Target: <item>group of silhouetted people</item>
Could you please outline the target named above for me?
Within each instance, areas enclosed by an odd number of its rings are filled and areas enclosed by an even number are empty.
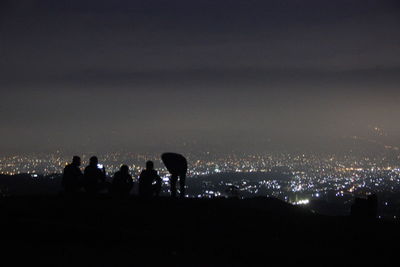
[[[115,196],[128,196],[133,188],[133,179],[129,172],[129,167],[126,165],[122,165],[119,170],[114,175],[111,183],[106,181],[106,174],[104,166],[98,164],[98,158],[94,156],[90,158],[89,165],[85,168],[83,174],[80,168],[81,164],[81,160],[79,156],[74,156],[72,162],[64,168],[62,180],[62,186],[66,194],[74,194],[83,191],[90,195],[95,195],[100,192],[106,191]],[[163,153],[162,159],[168,170],[171,174],[171,196],[176,197],[176,184],[179,176],[180,186],[180,196],[185,197],[185,180],[187,168],[186,159],[181,155],[173,153]],[[146,161],[146,168],[140,173],[139,180],[139,196],[147,198],[159,196],[162,186],[162,180],[155,169],[153,161]]]

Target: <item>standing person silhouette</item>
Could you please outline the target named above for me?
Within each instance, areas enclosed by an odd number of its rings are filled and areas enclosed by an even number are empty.
[[[94,156],[90,158],[89,165],[85,168],[84,173],[84,187],[86,192],[90,194],[95,194],[97,193],[105,187],[105,179],[106,177],[105,172],[105,168],[100,169],[98,166],[98,157]]]
[[[133,186],[133,182],[132,177],[129,173],[129,167],[126,165],[122,165],[119,171],[115,173],[112,181],[111,188],[111,193],[115,195],[116,196],[128,196]]]
[[[170,182],[171,190],[171,195],[172,197],[176,197],[177,193],[176,185],[179,177],[180,195],[180,197],[183,198],[185,197],[185,184],[187,169],[187,162],[186,158],[179,154],[173,153],[163,153],[161,156],[163,162],[166,167],[171,174]]]
[[[141,172],[139,179],[139,195],[143,197],[149,197],[158,196],[160,192],[161,188],[161,179],[158,174],[156,170],[154,170],[154,163],[151,161],[147,161],[146,164],[146,169]]]
[[[81,160],[79,156],[74,156],[72,160],[72,163],[68,164],[64,169],[62,179],[62,186],[65,192],[68,193],[74,193],[78,192],[81,188],[83,175],[79,167],[80,167],[81,163]]]

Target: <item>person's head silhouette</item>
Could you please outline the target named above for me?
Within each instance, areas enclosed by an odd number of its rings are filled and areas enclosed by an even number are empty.
[[[151,161],[147,161],[146,164],[146,169],[149,170],[153,170],[154,168],[154,163]]]
[[[121,175],[122,174],[126,175],[129,174],[129,167],[126,165],[122,165],[120,168]]]
[[[81,164],[81,160],[79,156],[74,156],[72,161],[72,165],[79,167]]]
[[[95,156],[93,156],[90,158],[89,165],[94,166],[98,167],[97,166],[98,162],[98,158]]]

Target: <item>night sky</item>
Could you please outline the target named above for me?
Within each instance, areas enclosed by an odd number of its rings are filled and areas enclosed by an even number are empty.
[[[316,141],[329,147],[334,138],[353,135],[368,136],[372,128],[378,126],[400,146],[400,1],[371,0],[259,0],[228,1],[148,0],[139,1],[117,0],[40,0],[34,1],[0,0],[0,153],[52,151],[58,149],[77,151],[92,151],[125,149],[151,151],[181,149],[184,145],[199,151],[212,147],[223,150],[242,149],[268,149],[268,145],[278,145],[289,148],[298,146],[311,147]]]

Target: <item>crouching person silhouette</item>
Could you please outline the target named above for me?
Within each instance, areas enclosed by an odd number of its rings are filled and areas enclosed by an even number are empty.
[[[126,165],[122,165],[119,171],[115,173],[112,182],[110,189],[111,193],[116,196],[123,197],[127,197],[130,193],[131,190],[133,186],[133,182],[132,177],[129,173],[129,167]]]
[[[85,168],[84,173],[84,187],[85,191],[89,194],[95,194],[104,189],[105,189],[106,185],[105,178],[106,178],[105,169],[104,167],[100,168],[99,169],[98,162],[98,157],[94,156],[90,158],[89,165]]]
[[[80,191],[82,184],[83,175],[80,169],[81,161],[80,157],[76,156],[74,156],[72,162],[73,163],[68,164],[64,169],[62,179],[62,186],[65,193],[70,194],[76,193]]]
[[[161,190],[162,181],[158,174],[156,170],[154,170],[154,163],[151,161],[147,161],[146,164],[146,169],[141,172],[139,179],[139,195],[142,197],[149,197],[158,196]]]
[[[171,190],[171,195],[172,197],[176,197],[177,193],[176,185],[179,178],[180,195],[181,199],[185,197],[185,184],[187,169],[187,162],[186,158],[179,154],[173,153],[163,153],[161,156],[163,162],[166,167],[171,174],[170,182]]]

